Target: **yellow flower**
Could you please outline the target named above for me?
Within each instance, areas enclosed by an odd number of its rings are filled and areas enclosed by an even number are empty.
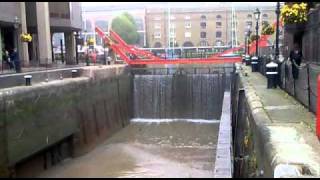
[[[295,3],[292,7],[292,8],[299,9],[300,8],[299,5]]]

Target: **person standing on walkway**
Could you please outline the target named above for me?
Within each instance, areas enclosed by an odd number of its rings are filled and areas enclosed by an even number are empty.
[[[16,72],[19,73],[21,72],[21,68],[20,63],[19,55],[16,48],[15,47],[12,51],[11,56],[10,54],[10,59],[13,61]]]
[[[290,60],[292,64],[292,74],[294,79],[298,79],[299,75],[299,68],[303,57],[302,52],[300,48],[299,44],[295,43],[294,45],[294,49],[290,52]]]
[[[9,53],[4,47],[3,50],[2,60],[8,64],[10,69],[13,69],[14,68],[12,63],[10,59]]]

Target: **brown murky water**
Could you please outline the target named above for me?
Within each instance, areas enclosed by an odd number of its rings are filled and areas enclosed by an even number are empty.
[[[144,178],[157,177],[181,177],[205,177],[209,178],[214,176],[214,165],[219,126],[219,121],[203,121],[199,120],[198,122],[183,120],[185,121],[149,122],[131,122],[131,124],[117,133],[94,150],[84,156],[73,159],[66,160],[59,165],[48,170],[39,175],[39,177],[140,177]]]

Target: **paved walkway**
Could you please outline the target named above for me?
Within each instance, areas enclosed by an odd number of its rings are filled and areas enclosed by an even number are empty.
[[[275,89],[267,89],[267,80],[264,76],[257,72],[251,72],[251,67],[242,65],[243,70],[240,70],[240,74],[243,85],[246,92],[246,96],[252,112],[254,117],[260,117],[255,119],[256,123],[260,124],[259,131],[265,136],[263,139],[265,146],[264,148],[270,150],[269,155],[272,161],[273,167],[275,167],[280,164],[293,164],[303,166],[311,170],[313,174],[318,176],[320,173],[320,144],[315,134],[315,122],[316,118],[314,114],[310,112],[295,99],[279,88]]]

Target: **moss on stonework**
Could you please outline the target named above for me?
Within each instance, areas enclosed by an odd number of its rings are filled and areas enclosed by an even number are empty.
[[[0,178],[8,178],[10,176],[10,172],[8,168],[2,165],[0,165]]]

